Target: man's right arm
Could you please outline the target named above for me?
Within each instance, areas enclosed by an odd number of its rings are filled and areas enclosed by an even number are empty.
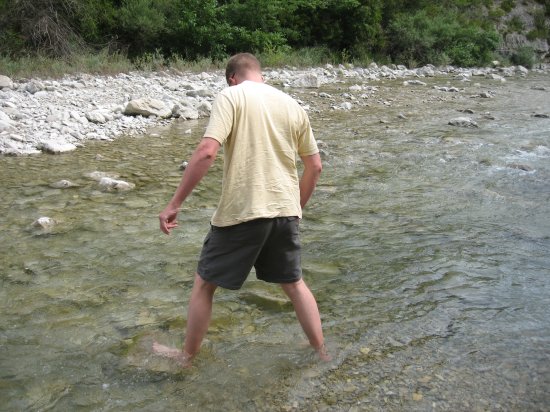
[[[322,170],[322,162],[319,153],[308,156],[301,156],[304,166],[303,173],[299,183],[300,191],[300,203],[302,210],[304,208],[313,193]]]
[[[171,230],[177,226],[176,217],[181,204],[205,175],[215,159],[220,146],[219,142],[213,138],[205,137],[201,141],[195,150],[183,175],[179,185],[170,201],[164,210],[159,214],[160,228],[164,233],[169,234]]]

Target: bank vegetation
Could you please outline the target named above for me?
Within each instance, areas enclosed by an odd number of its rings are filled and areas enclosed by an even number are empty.
[[[265,66],[315,66],[327,63],[352,63],[364,65],[373,62],[402,64],[412,68],[427,64],[469,67],[486,65],[496,59],[530,67],[540,58],[531,47],[524,46],[509,50],[505,45],[506,35],[517,33],[530,40],[539,40],[546,44],[550,41],[550,0],[525,1],[461,0],[444,0],[436,2],[425,0],[0,0],[0,74],[18,77],[37,75],[52,76],[83,71],[102,73],[173,68],[180,70],[203,70],[220,67],[227,56],[240,51],[250,51],[259,54]]]

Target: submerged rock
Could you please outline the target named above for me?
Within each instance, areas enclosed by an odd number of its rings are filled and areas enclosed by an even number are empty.
[[[109,172],[93,171],[95,172],[86,173],[85,176],[86,177],[99,182],[102,178],[107,177],[114,179],[115,179],[119,176],[117,174],[107,173]]]
[[[425,86],[428,84],[419,80],[408,80],[403,82],[403,85],[407,86],[412,85],[416,85]]]
[[[55,220],[49,217],[40,217],[32,223],[32,226],[37,228],[46,229],[50,229],[54,227],[57,223]]]
[[[68,180],[63,179],[61,180],[51,184],[50,187],[54,188],[65,189],[65,188],[78,187],[78,185]]]
[[[113,179],[109,177],[102,177],[99,182],[99,186],[105,190],[109,190],[124,191],[130,190],[134,188],[135,184],[120,180]]]
[[[527,165],[523,164],[516,163],[512,163],[507,165],[507,167],[514,169],[520,170],[528,172],[535,170],[533,168]]]
[[[291,305],[290,300],[276,296],[266,293],[262,291],[257,290],[255,291],[249,291],[241,293],[239,297],[244,301],[249,304],[253,304],[266,310],[275,310],[279,311],[285,308],[290,309]]]
[[[451,119],[448,123],[449,125],[461,127],[472,127],[476,128],[479,127],[477,123],[475,121],[468,117],[459,117],[457,118]]]

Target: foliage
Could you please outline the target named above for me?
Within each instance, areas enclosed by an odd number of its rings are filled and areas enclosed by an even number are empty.
[[[411,15],[401,14],[390,23],[389,32],[390,54],[399,61],[406,62],[410,65],[433,63],[438,64],[450,64],[462,66],[482,65],[490,61],[493,52],[497,47],[499,39],[497,32],[491,31],[484,31],[479,27],[460,21],[460,17],[453,12],[430,15],[423,10]]]
[[[513,0],[503,0],[501,4],[501,8],[507,13],[509,13],[515,6],[515,1]]]
[[[169,67],[178,62],[217,62],[236,52],[250,51],[260,55],[274,66],[299,59],[301,53],[304,61],[329,61],[337,63],[366,62],[376,59],[412,65],[430,63],[438,64],[477,65],[488,61],[497,48],[499,38],[493,26],[517,3],[512,0],[443,0],[436,2],[425,0],[0,0],[0,56],[16,59],[26,56],[40,56],[73,60],[71,56],[98,54],[128,57],[134,67],[153,70],[160,67]],[[532,38],[548,36],[547,17],[550,13],[550,0],[536,0],[546,8],[535,16],[536,28],[528,35]],[[517,20],[511,19],[508,30],[524,30]]]
[[[31,57],[27,56],[23,56],[16,58],[12,58],[5,56],[0,58],[0,73],[10,76],[25,77],[59,78],[66,74],[73,74],[85,72],[90,73],[96,73],[106,75],[127,72],[136,68],[126,57],[118,53],[112,53],[105,50],[93,53],[73,54],[70,58],[62,59],[39,55]]]
[[[535,54],[534,50],[530,47],[522,47],[515,52],[511,57],[511,62],[516,65],[521,65],[527,68],[532,68],[535,63]]]
[[[527,34],[527,38],[530,40],[539,39],[550,39],[550,24],[548,24],[545,17],[544,12],[541,11],[534,14],[534,29]]]
[[[523,22],[519,16],[514,16],[509,20],[507,25],[509,30],[512,32],[520,32],[524,30],[524,24]]]

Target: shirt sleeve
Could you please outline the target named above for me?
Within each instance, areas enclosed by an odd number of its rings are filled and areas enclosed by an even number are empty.
[[[307,114],[304,110],[302,113],[302,125],[300,133],[298,137],[298,152],[299,156],[309,156],[318,153],[319,151]]]
[[[233,106],[228,98],[225,94],[221,93],[215,98],[213,103],[210,118],[203,137],[209,137],[215,139],[222,145],[225,143],[232,130],[233,126],[234,111]]]

